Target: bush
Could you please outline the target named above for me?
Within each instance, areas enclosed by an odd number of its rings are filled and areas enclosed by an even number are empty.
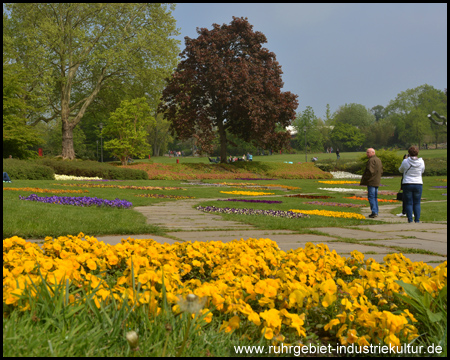
[[[318,167],[322,170],[327,172],[334,171],[342,171],[362,175],[366,166],[368,159],[366,155],[362,155],[358,160],[347,160],[341,159],[338,161],[332,159],[320,160],[314,163]],[[395,151],[378,150],[376,154],[380,159],[383,165],[383,176],[396,175],[400,176],[401,174],[398,170],[402,161],[402,156],[397,155]],[[431,158],[429,159],[424,159],[425,165],[425,171],[423,176],[447,176],[447,158]]]
[[[425,165],[425,171],[423,175],[424,176],[447,176],[447,159],[444,159],[434,158],[432,159],[424,159]]]
[[[42,159],[37,159],[36,162],[49,167],[53,169],[56,174],[90,177],[99,177],[105,179],[128,180],[148,180],[148,176],[146,172],[142,170],[118,168],[110,164],[104,163],[100,163],[96,161],[63,160],[44,158]]]
[[[321,160],[315,162],[314,164],[323,171],[327,172],[334,171],[343,171],[355,174],[361,174],[364,170],[365,165],[362,161],[358,160],[350,159],[341,159],[338,161],[331,159],[327,159]]]
[[[379,150],[376,152],[376,156],[381,160],[383,167],[383,176],[390,175],[400,175],[399,170],[398,170],[403,160],[402,156],[397,155],[395,151]],[[363,172],[365,168],[368,160],[366,155],[362,155],[360,159],[363,164]]]
[[[32,160],[7,159],[3,159],[3,172],[7,172],[12,181],[15,180],[54,180],[55,173],[51,167],[41,164],[37,164]]]

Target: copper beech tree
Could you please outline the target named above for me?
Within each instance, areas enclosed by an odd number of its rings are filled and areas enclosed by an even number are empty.
[[[171,129],[183,140],[193,137],[197,139],[197,143],[201,152],[211,152],[214,138],[219,137],[221,162],[226,162],[227,152],[227,132],[263,148],[277,150],[289,145],[290,133],[284,129],[291,124],[296,115],[295,111],[298,105],[297,96],[289,92],[282,92],[281,66],[276,60],[276,55],[261,46],[268,41],[263,33],[252,30],[253,26],[244,18],[234,18],[230,25],[224,24],[220,26],[214,23],[212,31],[205,28],[197,29],[199,35],[197,39],[185,38],[186,48],[181,54],[182,59],[163,92],[160,110],[171,123]]]

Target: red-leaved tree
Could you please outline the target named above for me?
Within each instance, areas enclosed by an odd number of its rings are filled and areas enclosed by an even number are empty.
[[[284,129],[291,124],[296,115],[295,111],[298,105],[297,96],[289,92],[282,92],[281,67],[276,60],[276,55],[260,45],[267,42],[265,35],[260,32],[254,32],[247,19],[234,17],[230,25],[224,24],[220,26],[214,23],[212,31],[205,28],[197,29],[199,35],[197,39],[185,38],[186,48],[181,54],[182,59],[163,92],[160,110],[171,123],[171,128],[180,139],[196,138],[201,152],[211,152],[213,141],[218,134],[220,141],[221,162],[226,162],[227,131],[243,140],[265,148],[276,150],[289,145],[290,133]]]

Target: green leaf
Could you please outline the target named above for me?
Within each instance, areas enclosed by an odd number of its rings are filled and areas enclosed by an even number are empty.
[[[437,322],[443,319],[443,313],[441,312],[437,313],[433,313],[431,310],[427,309],[426,308],[426,313],[428,317],[428,318],[432,323]]]
[[[419,289],[414,285],[406,283],[401,280],[396,280],[395,282],[401,286],[402,286],[405,291],[407,294],[409,296],[419,302],[422,298],[423,296]]]

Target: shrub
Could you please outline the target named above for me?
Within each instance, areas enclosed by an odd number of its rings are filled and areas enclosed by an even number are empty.
[[[425,171],[423,175],[426,176],[447,176],[447,159],[444,159],[434,158],[432,159],[424,159],[425,165]]]
[[[3,159],[3,171],[8,173],[9,177],[13,180],[54,180],[54,172],[52,168],[44,165],[37,164],[32,161],[28,160],[10,159]]]
[[[326,172],[335,171],[343,171],[355,174],[362,174],[362,173],[366,164],[359,160],[349,159],[341,159],[338,161],[331,159],[327,159],[323,160],[315,161],[315,166]]]
[[[383,175],[399,175],[399,168],[402,162],[402,156],[397,155],[395,151],[379,150],[376,152],[376,156],[381,160],[383,167]],[[365,168],[368,160],[366,155],[362,155],[360,159],[363,164],[363,172]]]

